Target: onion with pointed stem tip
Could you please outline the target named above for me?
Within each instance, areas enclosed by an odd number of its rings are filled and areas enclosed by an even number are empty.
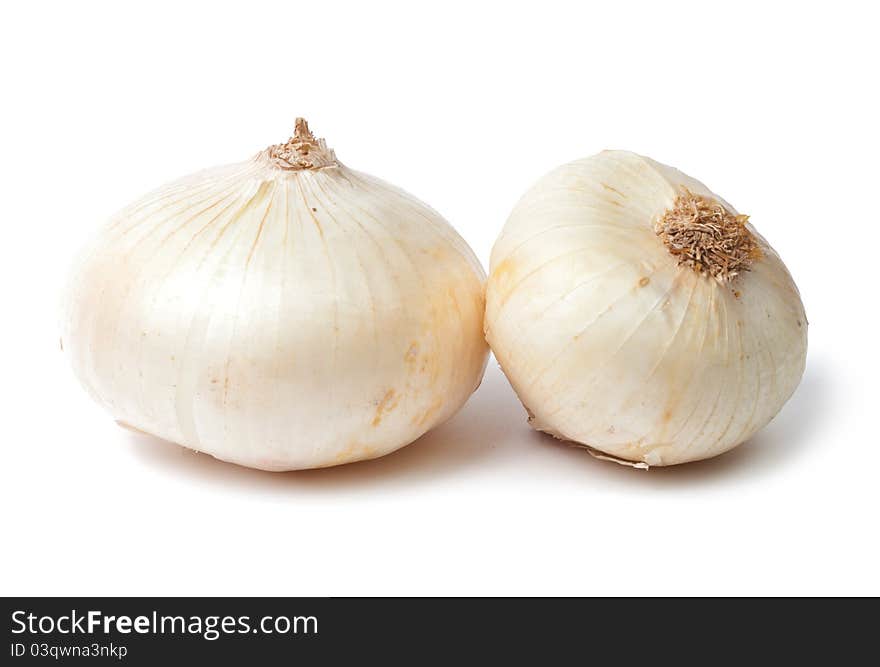
[[[488,354],[482,331],[484,272],[469,247],[442,217],[413,197],[373,177],[348,169],[298,118],[293,138],[245,162],[209,169],[166,185],[115,215],[77,259],[69,281],[62,315],[62,341],[76,374],[89,393],[122,424],[241,465],[272,471],[328,466],[381,456],[408,444],[455,413],[480,383]]]
[[[495,355],[524,405],[534,428],[590,447],[598,456],[642,467],[676,464],[715,456],[748,439],[777,413],[796,389],[804,370],[807,345],[807,321],[797,288],[776,252],[733,207],[691,177],[647,158],[621,151],[610,151],[560,167],[540,180],[518,203],[493,248],[487,289],[486,336]]]

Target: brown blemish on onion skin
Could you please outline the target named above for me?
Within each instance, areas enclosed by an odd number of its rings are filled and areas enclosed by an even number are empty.
[[[419,346],[417,341],[412,341],[404,356],[404,360],[409,366],[415,363],[417,359],[419,350]]]
[[[645,287],[650,283],[650,279],[647,277],[643,277],[639,280],[638,285],[641,287]]]
[[[613,192],[621,197],[625,199],[627,197],[623,193],[611,186],[605,183],[601,183],[602,187],[607,190]]]
[[[378,426],[381,422],[383,418],[397,406],[399,399],[394,389],[389,389],[377,405],[374,417],[371,424],[374,427]]]
[[[372,459],[379,456],[379,452],[377,448],[369,445],[363,445],[357,441],[353,441],[344,449],[335,455],[333,464],[332,462],[320,467],[327,467],[331,465],[335,465]]]
[[[443,398],[437,398],[425,412],[412,420],[414,424],[421,427],[439,411],[443,404]]]
[[[507,258],[498,264],[492,272],[491,276],[493,280],[500,280],[506,277],[514,270],[514,263],[512,258]]]

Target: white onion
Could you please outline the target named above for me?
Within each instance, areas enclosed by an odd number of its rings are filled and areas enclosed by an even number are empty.
[[[300,120],[289,143],[272,147],[246,162],[206,170],[164,186],[116,215],[79,257],[71,275],[62,317],[62,341],[76,374],[89,393],[121,423],[228,461],[269,471],[319,467],[381,456],[409,443],[456,412],[480,383],[488,352],[482,333],[484,272],[468,246],[440,215],[409,195],[373,177],[348,169]]]
[[[610,151],[560,167],[543,178],[518,202],[493,249],[487,291],[486,331],[492,350],[538,429],[640,467],[675,464],[715,456],[743,442],[770,421],[796,389],[806,364],[807,322],[797,288],[778,255],[732,207],[700,183],[674,169],[628,152]],[[665,225],[698,204],[717,217],[696,217],[680,226],[674,239]],[[738,237],[713,256],[701,255],[724,240],[713,220]],[[719,259],[733,247],[743,257],[741,266]],[[696,238],[687,255],[674,244]]]

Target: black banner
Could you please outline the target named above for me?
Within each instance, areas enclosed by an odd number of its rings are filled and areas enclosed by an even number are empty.
[[[825,656],[838,662],[847,655],[859,655],[856,648],[876,632],[876,613],[858,614],[853,602],[710,600],[446,599],[170,598],[19,598],[3,600],[7,642],[3,664],[116,663],[135,665],[217,660],[233,664],[341,664],[353,660],[401,660],[411,664],[440,659],[459,662],[512,656],[543,664],[607,658],[625,662],[637,656],[701,659],[704,664],[714,664],[719,659],[765,660],[774,656],[788,659],[806,648],[813,659]]]

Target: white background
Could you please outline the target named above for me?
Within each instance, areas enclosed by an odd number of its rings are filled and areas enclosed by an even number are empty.
[[[43,594],[880,594],[878,531],[878,243],[880,239],[880,129],[878,17],[868,3],[599,3],[420,3],[254,2],[234,3],[12,3],[0,19],[0,172],[2,187],[2,509],[0,594]],[[807,370],[801,386],[779,416],[751,442],[716,460],[644,473],[601,461],[535,433],[493,360],[480,390],[454,419],[404,450],[378,461],[318,471],[276,474],[245,470],[117,427],[80,389],[57,346],[56,303],[72,253],[112,212],[160,184],[198,168],[242,160],[289,135],[295,115],[305,115],[346,164],[397,184],[444,213],[487,265],[491,244],[520,193],[551,167],[610,147],[627,148],[673,165],[702,180],[745,213],[782,255],[801,289],[811,324]]]

